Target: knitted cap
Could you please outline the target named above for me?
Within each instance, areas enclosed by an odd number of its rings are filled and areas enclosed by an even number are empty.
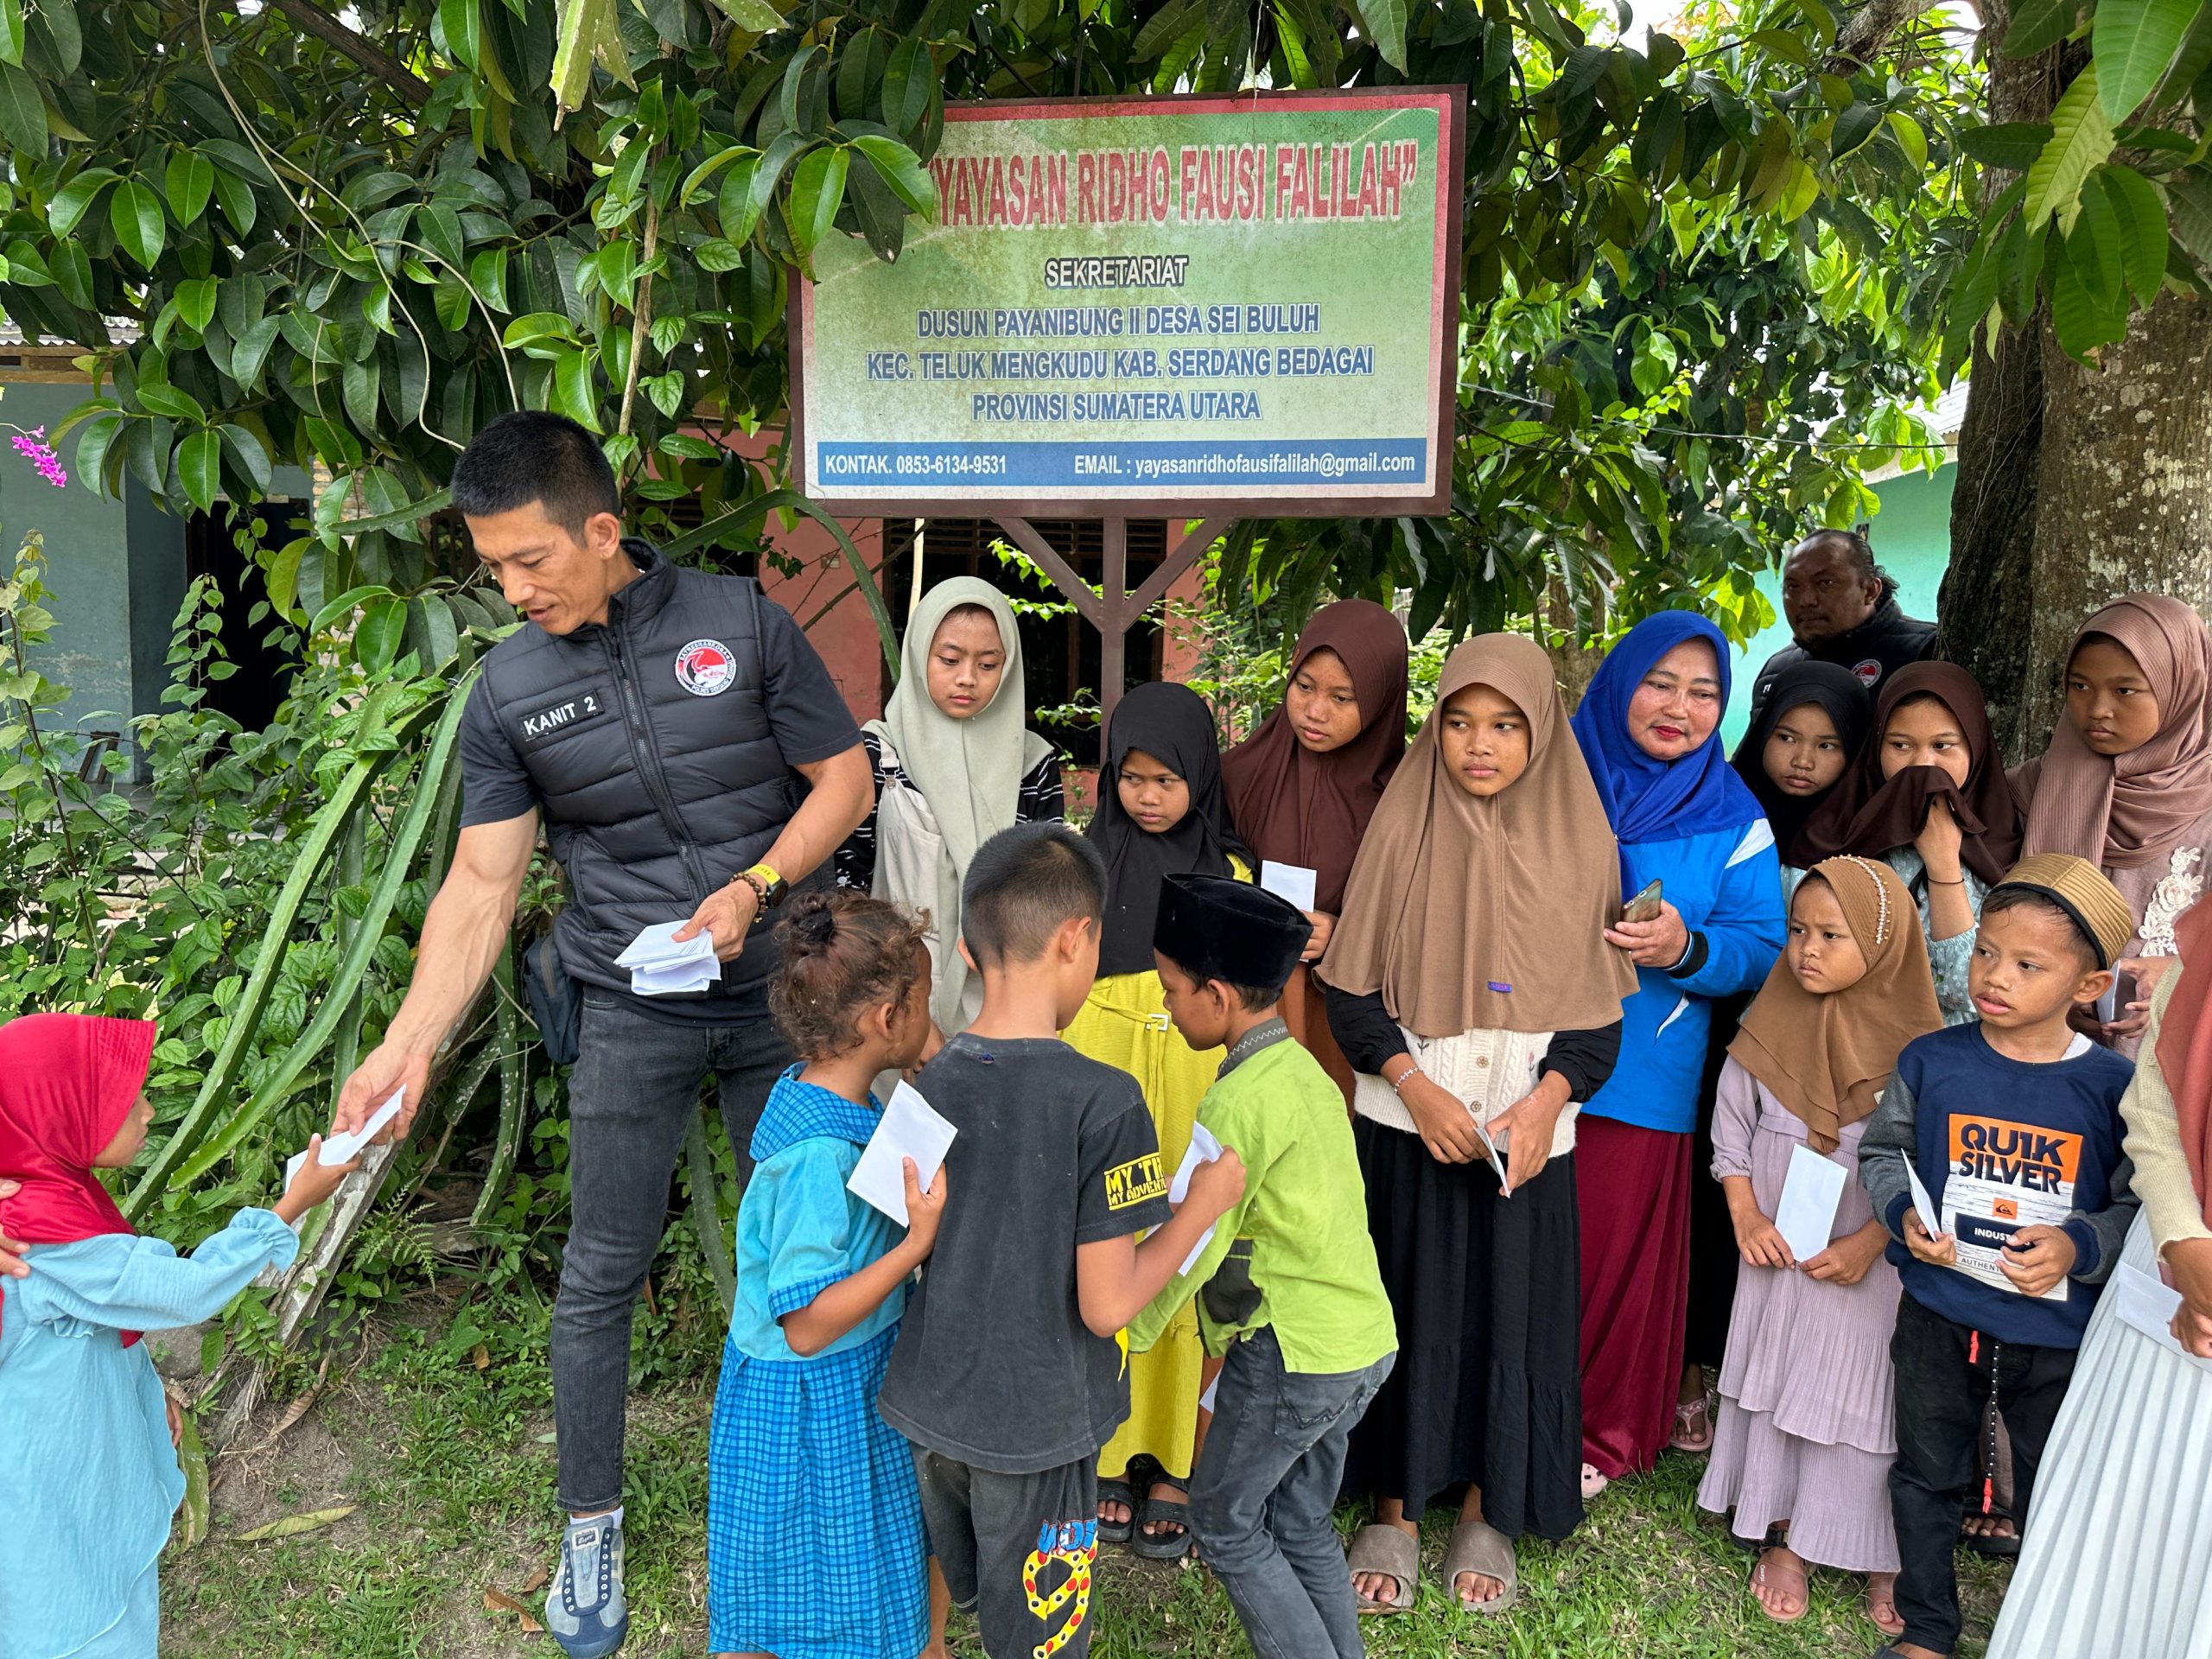
[[[2054,901],[2077,922],[2096,945],[2099,969],[2108,968],[2124,951],[2137,926],[2129,903],[2099,868],[2079,856],[2043,852],[2023,859],[2007,873],[1998,887],[2025,888]]]

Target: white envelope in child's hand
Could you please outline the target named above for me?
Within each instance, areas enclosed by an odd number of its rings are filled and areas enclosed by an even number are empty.
[[[1849,1169],[1802,1143],[1793,1146],[1785,1180],[1774,1217],[1774,1224],[1799,1266],[1828,1248],[1838,1206],[1849,1177]]]
[[[324,1136],[319,1153],[317,1163],[324,1166],[343,1165],[356,1156],[397,1116],[404,1100],[404,1086],[400,1087],[378,1108],[359,1130],[351,1134],[338,1133]],[[289,1187],[308,1155],[304,1150],[287,1160],[285,1185]]]
[[[1171,1183],[1168,1196],[1172,1204],[1179,1205],[1185,1199],[1192,1177],[1199,1166],[1218,1159],[1224,1150],[1220,1142],[1202,1123],[1193,1123],[1191,1143]],[[1192,1270],[1214,1235],[1215,1226],[1208,1225],[1177,1270],[1179,1276]]]
[[[1313,912],[1316,908],[1318,873],[1311,868],[1268,860],[1262,861],[1260,886],[1286,899],[1303,912]]]
[[[910,1220],[906,1200],[902,1160],[913,1159],[921,1191],[928,1192],[936,1180],[957,1131],[917,1090],[902,1080],[895,1086],[877,1127],[847,1183],[849,1190],[905,1227]]]

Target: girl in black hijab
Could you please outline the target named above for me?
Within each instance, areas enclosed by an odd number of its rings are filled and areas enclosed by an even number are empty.
[[[1141,1087],[1157,1131],[1164,1171],[1177,1170],[1189,1146],[1199,1101],[1217,1075],[1223,1051],[1193,1052],[1169,1020],[1152,944],[1162,882],[1169,875],[1206,874],[1251,880],[1254,860],[1227,820],[1215,720],[1205,702],[1185,685],[1157,682],[1132,690],[1118,702],[1109,727],[1095,814],[1088,831],[1109,868],[1098,979],[1064,1039],[1089,1058],[1130,1073]],[[1125,1542],[1147,1560],[1178,1560],[1189,1548],[1186,1487],[1200,1437],[1198,1400],[1207,1370],[1193,1304],[1187,1304],[1150,1350],[1129,1356],[1130,1414],[1101,1456],[1099,1513],[1101,1541]]]

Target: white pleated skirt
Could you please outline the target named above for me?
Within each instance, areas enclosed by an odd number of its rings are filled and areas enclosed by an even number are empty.
[[[2113,1295],[2106,1294],[2094,1313],[2073,1379],[2039,1471],[2020,1558],[1987,1650],[1987,1659],[2212,1659],[2212,1374],[2120,1319]],[[2155,1254],[2145,1217],[2139,1214],[2124,1247],[2124,1262],[2155,1275]]]

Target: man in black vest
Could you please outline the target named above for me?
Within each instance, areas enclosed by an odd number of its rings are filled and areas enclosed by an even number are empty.
[[[1936,625],[1905,615],[1896,600],[1897,583],[1880,569],[1863,533],[1826,529],[1805,539],[1787,556],[1783,571],[1783,610],[1791,629],[1794,643],[1776,652],[1760,670],[1754,689],[1750,721],[1757,726],[1773,682],[1785,668],[1808,659],[1849,668],[1872,692],[1890,672],[1933,656]]]
[[[741,1171],[767,1091],[793,1056],[766,1011],[766,984],[776,960],[766,923],[791,886],[810,878],[866,816],[874,785],[857,730],[823,663],[791,617],[749,580],[675,568],[646,543],[622,537],[616,482],[594,437],[576,423],[543,412],[516,412],[486,426],[455,464],[451,491],[480,556],[525,623],[489,652],[462,719],[463,813],[453,866],[426,915],[413,982],[385,1039],[346,1083],[337,1119],[350,1128],[404,1084],[403,1135],[424,1095],[431,1058],[485,983],[505,942],[542,819],[570,890],[554,931],[561,964],[582,989],[579,1052],[569,1089],[571,1221],[550,1334],[562,1503],[572,1515],[547,1602],[546,1624],[573,1659],[613,1654],[627,1631],[620,1525],[626,1382],[633,1307],[664,1230],[673,1167],[709,1073]],[[703,995],[641,998],[614,960],[644,926],[686,918],[680,938],[707,930],[723,969]]]

